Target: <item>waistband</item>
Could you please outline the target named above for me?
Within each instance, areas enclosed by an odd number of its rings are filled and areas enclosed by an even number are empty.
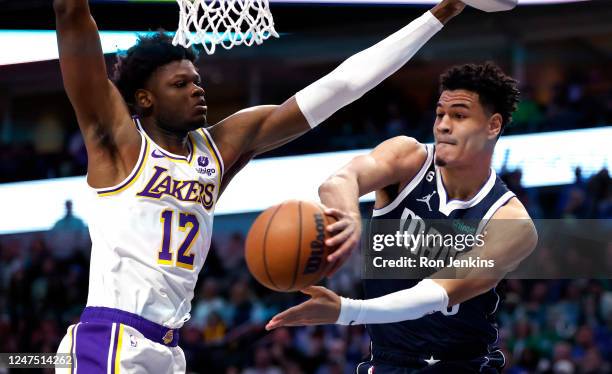
[[[111,322],[120,323],[131,327],[137,330],[150,340],[166,346],[175,347],[178,345],[179,337],[179,329],[171,329],[155,323],[135,314],[116,309],[103,307],[86,307],[81,316],[80,322]]]
[[[450,350],[447,352],[432,352],[428,351],[418,352],[412,352],[392,350],[387,348],[372,346],[372,361],[403,367],[423,367],[428,366],[429,362],[438,360],[443,361],[460,361],[473,359],[487,355],[489,352],[486,347],[461,347],[461,350]]]

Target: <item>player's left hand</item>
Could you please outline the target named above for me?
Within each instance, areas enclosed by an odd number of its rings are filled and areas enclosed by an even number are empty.
[[[288,309],[278,314],[271,319],[265,327],[266,330],[270,330],[284,326],[300,326],[309,325],[332,324],[336,322],[340,314],[341,302],[340,297],[332,291],[324,287],[318,286],[310,286],[300,291],[312,297],[309,300]]]
[[[337,219],[337,221],[327,226],[326,230],[334,235],[325,241],[325,245],[331,247],[338,247],[335,251],[327,257],[327,261],[331,264],[326,276],[331,277],[350,256],[352,252],[359,244],[361,237],[361,218],[359,213],[346,212],[333,208],[326,208],[324,213]]]

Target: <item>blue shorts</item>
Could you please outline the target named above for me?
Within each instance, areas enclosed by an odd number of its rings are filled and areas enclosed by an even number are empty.
[[[424,356],[417,356],[411,357],[412,364],[404,364],[400,365],[395,363],[377,361],[376,359],[364,362],[358,365],[356,370],[357,374],[448,374],[446,373],[461,374],[479,373],[490,374],[500,374],[505,364],[505,358],[503,354],[500,350],[496,350],[483,356],[464,360],[438,360],[433,356],[428,357]]]

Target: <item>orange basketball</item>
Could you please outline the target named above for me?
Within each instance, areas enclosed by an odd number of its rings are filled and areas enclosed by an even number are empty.
[[[330,236],[325,230],[326,226],[336,220],[332,217],[325,215],[322,206],[316,203],[307,201],[290,200],[269,208],[260,214],[250,228],[246,241],[245,256],[248,267],[251,273],[260,283],[269,288],[277,291],[288,292],[299,290],[317,283],[324,275],[329,267],[327,256],[334,251],[325,245],[324,241]]]

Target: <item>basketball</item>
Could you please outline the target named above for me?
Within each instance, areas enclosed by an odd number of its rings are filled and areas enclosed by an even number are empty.
[[[467,0],[463,1],[465,4],[483,11],[488,12],[492,12],[507,11],[512,9],[516,7],[518,3],[518,0]]]
[[[331,236],[325,230],[326,226],[336,219],[324,214],[323,207],[315,202],[295,200],[290,200],[269,208],[259,215],[249,230],[245,245],[245,258],[249,270],[256,280],[265,286],[276,291],[287,292],[296,291],[317,283],[324,275],[329,268],[327,257],[334,250],[324,245],[324,241]]]

